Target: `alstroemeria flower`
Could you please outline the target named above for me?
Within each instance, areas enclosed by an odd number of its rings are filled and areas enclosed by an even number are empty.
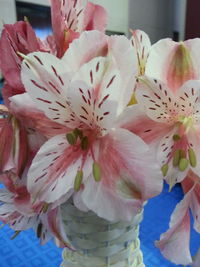
[[[106,12],[104,8],[100,6],[87,1],[88,0],[51,0],[51,12],[53,32],[57,48],[57,56],[62,57],[65,52],[68,48],[70,43],[75,39],[79,37],[80,33],[84,31],[93,30],[98,30],[104,32],[106,24]]]
[[[162,185],[160,172],[146,144],[137,136],[125,129],[115,126],[118,117],[125,109],[131,95],[134,84],[134,76],[137,70],[135,56],[129,41],[124,37],[107,37],[98,32],[84,32],[81,37],[74,41],[61,60],[47,53],[32,53],[25,58],[22,68],[22,80],[27,91],[40,109],[52,120],[71,129],[67,134],[58,134],[48,140],[38,152],[33,161],[28,174],[28,189],[34,198],[50,203],[54,202],[67,194],[68,198],[75,192],[80,193],[82,200],[87,207],[108,220],[131,219],[133,212],[137,212],[142,206],[144,200],[160,192]],[[94,39],[97,45],[93,44]]]
[[[163,176],[172,187],[177,182],[182,181],[186,176],[189,170],[192,169],[194,173],[198,174],[200,170],[200,155],[199,144],[200,144],[199,135],[200,125],[199,106],[200,81],[187,81],[182,87],[178,89],[176,95],[164,84],[158,80],[146,77],[142,77],[135,96],[139,104],[131,107],[133,116],[129,118],[125,114],[122,119],[124,122],[124,127],[132,131],[137,134],[155,150],[157,154],[157,159],[163,172]]]
[[[18,52],[25,54],[36,51],[42,51],[39,40],[37,38],[32,28],[28,22],[24,22],[20,21],[12,25],[6,24],[3,29],[0,40],[0,65],[2,73],[8,84],[10,86],[18,93],[24,93],[24,88],[21,82],[20,75],[22,58],[19,56]]]
[[[200,62],[198,54],[200,47],[200,39],[198,38],[189,40],[182,42],[175,42],[168,38],[169,39],[163,39],[154,44],[151,48],[146,65],[146,75],[162,81],[175,93],[182,84],[188,80],[200,78]]]

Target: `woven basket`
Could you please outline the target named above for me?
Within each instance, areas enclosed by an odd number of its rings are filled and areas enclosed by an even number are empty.
[[[140,249],[140,242],[138,238],[139,228],[139,223],[141,222],[143,215],[143,210],[133,218],[131,222],[118,222],[112,223],[101,218],[92,212],[83,212],[79,210],[70,203],[62,205],[61,209],[66,232],[71,244],[76,251],[72,251],[66,248],[63,251],[63,261],[60,267],[110,267],[108,266],[117,267],[144,267],[142,253]]]

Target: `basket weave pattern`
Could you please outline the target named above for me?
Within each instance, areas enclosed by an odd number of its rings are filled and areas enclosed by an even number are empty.
[[[66,232],[71,244],[77,251],[72,251],[66,248],[63,251],[63,261],[60,267],[110,267],[108,266],[117,267],[144,267],[142,253],[140,249],[140,242],[138,238],[139,228],[139,223],[141,222],[143,215],[143,211],[133,217],[132,222],[119,222],[111,223],[99,217],[91,211],[87,212],[83,212],[79,210],[71,204],[69,203],[62,206],[62,214]]]

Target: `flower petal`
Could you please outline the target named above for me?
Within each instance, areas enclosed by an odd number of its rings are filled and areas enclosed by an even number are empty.
[[[16,53],[19,52],[26,54],[30,52],[37,51],[40,49],[39,43],[33,30],[29,23],[21,21],[11,25],[5,25],[1,35],[0,44],[0,61],[2,73],[6,80],[8,84],[14,88],[19,93],[23,93],[24,89],[20,77],[20,73],[21,57]]]
[[[81,196],[85,205],[91,210],[98,215],[98,216],[110,221],[122,221],[131,220],[133,216],[137,214],[141,209],[143,204],[141,200],[136,199],[124,198],[114,192],[105,186],[100,181],[99,183],[94,180],[92,176],[90,176],[85,184],[85,186]]]
[[[36,138],[45,140],[45,138],[41,136],[40,138],[39,137],[39,133],[49,138],[50,137],[54,136],[57,134],[65,133],[70,130],[70,129],[63,125],[59,123],[55,122],[51,120],[47,117],[45,115],[42,111],[38,109],[36,105],[31,98],[28,93],[24,93],[24,94],[17,95],[10,98],[10,107],[12,111],[19,120],[25,125],[28,130],[28,136],[30,137],[29,140],[32,141],[35,137],[33,135],[37,136]],[[35,130],[39,132],[35,132]]]
[[[144,75],[145,73],[146,64],[149,53],[150,47],[151,49],[151,44],[150,40],[148,36],[144,31],[139,30],[135,30],[133,31],[132,32],[132,36],[130,40],[134,48],[136,49],[138,66],[138,75]]]
[[[82,163],[82,155],[80,149],[74,149],[74,147],[68,144],[67,140],[65,135],[57,135],[46,142],[41,148],[36,155],[33,161],[28,174],[28,189],[34,198],[50,203],[60,199],[63,195],[68,195],[68,199],[73,192],[74,184],[74,180],[78,170],[81,169]],[[91,157],[88,156],[86,161],[82,169],[84,174],[85,178],[91,173],[92,169],[87,167],[93,165],[88,163],[91,161]]]
[[[179,114],[187,117],[192,116],[194,121],[194,123],[196,123],[200,122],[200,98],[199,100],[200,92],[200,81],[198,80],[191,80],[184,83],[181,88],[178,89],[177,94],[177,101],[179,105],[180,109],[180,110]]]
[[[84,13],[84,19],[82,24],[83,30],[98,30],[102,32],[104,32],[106,28],[107,15],[106,11],[102,6],[93,4],[94,3],[88,2],[85,8]]]
[[[177,107],[177,103],[175,102],[173,94],[170,91],[163,83],[155,79],[150,78],[150,77],[145,76],[141,78],[140,77],[139,82],[140,82],[137,87],[136,92],[136,98],[141,107],[144,107],[146,113],[149,117],[155,121],[160,122],[162,122],[169,125],[174,123],[174,117],[177,113],[178,111]]]
[[[186,265],[191,263],[192,261],[189,248],[190,228],[189,205],[189,204],[191,197],[191,192],[188,192],[185,196],[183,200],[177,205],[172,215],[171,214],[170,224],[170,228],[168,231],[161,235],[160,240],[156,242],[156,246],[160,249],[164,257],[176,264],[181,264]],[[176,252],[179,251],[179,253]]]
[[[108,61],[104,58],[99,58],[99,57],[92,60],[88,63],[83,65],[80,69],[78,73],[73,77],[72,84],[69,91],[69,100],[71,103],[72,108],[78,117],[85,123],[92,128],[97,125],[103,130],[111,128],[116,117],[118,104],[117,100],[120,99],[122,90],[120,90],[121,78],[119,73],[117,69],[109,65]]]
[[[146,115],[145,111],[141,108],[139,104],[135,104],[127,107],[122,114],[118,117],[115,127],[119,127],[124,128],[139,136],[141,138],[148,144],[152,142],[154,143],[161,139],[164,136],[169,132],[171,131],[171,127],[159,122],[157,122],[151,119]]]
[[[148,146],[138,137],[125,129],[118,129],[116,130],[112,130],[109,135],[104,137],[100,142],[99,152],[99,156],[96,160],[100,166],[101,174],[101,179],[99,182],[95,182],[93,177],[89,177],[85,183],[82,195],[83,201],[87,207],[95,212],[100,216],[109,220],[117,220],[121,219],[128,220],[132,219],[132,214],[138,211],[142,206],[144,201],[150,197],[159,193],[162,187],[162,176],[157,165],[152,157],[152,153],[148,150]]]
[[[199,73],[199,69],[195,67],[195,63],[198,56],[194,57],[191,53],[191,43],[183,42],[178,43],[173,41],[170,39],[163,39],[154,44],[151,49],[148,59],[146,67],[146,74],[157,79],[162,80],[174,93],[185,81],[197,78],[196,75],[196,68]]]
[[[104,56],[107,54],[108,50],[108,45],[107,43],[108,37],[104,34],[98,31],[88,31],[81,33],[80,37],[72,42],[69,48],[64,55],[62,59],[66,62],[66,64],[74,73],[85,63],[89,62],[92,58],[100,56]]]
[[[65,63],[54,56],[47,53],[36,52],[28,55],[28,58],[23,61],[22,66],[22,80],[26,89],[28,93],[35,102],[39,109],[43,110],[48,117],[55,122],[72,127],[76,127],[78,122],[77,122],[75,117],[67,102],[66,102],[68,86],[69,86],[69,71],[68,67]]]

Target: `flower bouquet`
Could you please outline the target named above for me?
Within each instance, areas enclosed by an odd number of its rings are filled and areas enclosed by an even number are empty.
[[[0,41],[0,64],[2,73],[5,79],[3,94],[4,105],[0,105],[0,178],[4,188],[0,189],[0,220],[15,230],[15,235],[28,228],[33,228],[42,245],[52,237],[58,246],[64,247],[62,266],[104,266],[123,267],[144,266],[140,249],[138,235],[139,224],[142,219],[143,207],[146,201],[161,192],[164,179],[169,185],[170,189],[177,183],[181,183],[186,195],[177,206],[171,217],[169,230],[156,243],[165,257],[177,264],[192,264],[199,267],[199,255],[193,262],[189,249],[189,208],[193,213],[195,230],[200,233],[200,161],[200,127],[200,82],[198,49],[200,48],[200,39],[195,39],[180,43],[167,39],[161,40],[152,46],[147,35],[139,30],[132,31],[132,36],[130,40],[123,36],[108,36],[104,33],[106,22],[106,12],[102,7],[83,0],[51,0],[51,14],[53,34],[47,37],[44,41],[37,38],[27,19],[12,25],[4,25]]]

